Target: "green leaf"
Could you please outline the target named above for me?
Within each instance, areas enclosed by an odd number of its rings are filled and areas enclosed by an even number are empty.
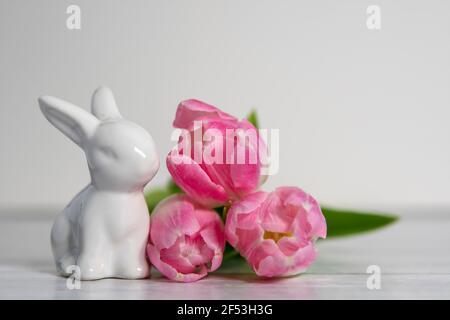
[[[215,271],[216,274],[225,273],[253,273],[252,269],[244,258],[238,254],[235,255],[235,256],[228,258],[225,255],[221,266],[218,270]]]
[[[227,260],[240,257],[240,256],[239,252],[234,249],[227,241],[226,243],[223,255],[223,260]]]
[[[147,192],[146,191],[145,198],[150,214],[152,212],[159,202],[168,197],[174,194],[182,192],[180,188],[174,183],[172,179],[171,178],[169,182],[165,187],[161,187],[153,189]]]
[[[222,271],[227,269],[236,270],[236,268],[240,269],[244,268],[245,269],[249,272],[251,272],[251,268],[249,267],[247,262],[246,259],[241,256],[239,252],[234,249],[229,243],[226,243],[223,255],[223,260],[221,268],[220,268]]]
[[[167,186],[168,191],[172,192],[173,193],[182,193],[182,189],[172,180],[174,179],[169,179]]]
[[[375,213],[370,213],[342,210],[338,210],[325,207],[321,207],[322,211],[325,217],[327,224],[327,238],[352,235],[354,234],[366,232],[381,228],[393,223],[398,220],[398,217],[392,215],[388,215]]]
[[[257,112],[254,108],[249,115],[248,114],[247,119],[250,123],[254,125],[257,130],[259,127],[259,123],[258,119]]]
[[[167,188],[164,187],[160,188],[152,189],[145,194],[145,199],[150,213],[151,213],[160,201],[169,196],[172,194]]]

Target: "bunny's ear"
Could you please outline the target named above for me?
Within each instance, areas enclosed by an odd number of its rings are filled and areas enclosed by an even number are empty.
[[[120,114],[115,101],[114,96],[112,92],[108,87],[102,86],[95,90],[93,94],[91,104],[91,108],[92,114],[96,116],[100,121],[107,120],[116,120],[122,118]]]
[[[83,148],[83,143],[93,135],[99,123],[98,119],[88,112],[68,102],[51,96],[43,96],[38,99],[41,111],[48,120],[51,123],[79,146]]]

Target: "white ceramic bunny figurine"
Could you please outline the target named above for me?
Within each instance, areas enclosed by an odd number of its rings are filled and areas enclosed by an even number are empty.
[[[159,168],[159,160],[152,137],[146,130],[132,122],[123,119],[118,110],[111,90],[105,87],[99,87],[92,96],[92,114],[64,100],[49,96],[39,97],[39,105],[46,118],[57,128],[83,149],[86,155],[92,182],[80,192],[58,216],[52,228],[51,237],[52,248],[58,272],[66,276],[73,271],[71,265],[79,266],[81,280],[90,280],[113,277],[131,279],[146,278],[149,274],[149,268],[146,258],[145,249],[148,241],[149,225],[149,214],[143,194],[143,188],[154,176]]]

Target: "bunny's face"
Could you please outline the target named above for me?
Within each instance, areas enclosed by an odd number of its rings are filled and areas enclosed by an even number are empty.
[[[85,150],[92,178],[94,184],[104,189],[129,191],[142,188],[153,178],[159,168],[159,160],[153,140],[148,132],[134,123],[124,120],[111,120],[100,123],[94,135],[90,140]]]
[[[111,90],[105,87],[100,87],[94,93],[92,99],[92,114],[61,99],[49,96],[40,97],[39,102],[42,112],[49,121],[85,151],[88,162],[93,184],[103,190],[132,191],[142,189],[154,176],[159,168],[159,160],[152,137],[146,130],[134,123],[123,119],[118,110]]]

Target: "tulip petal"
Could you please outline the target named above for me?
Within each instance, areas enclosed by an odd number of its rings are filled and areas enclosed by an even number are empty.
[[[284,257],[274,240],[264,240],[260,245],[250,252],[248,259],[257,275],[267,277],[279,276],[286,272],[286,265]]]
[[[225,242],[222,222],[216,212],[202,207],[184,194],[177,194],[169,197],[156,206],[151,216],[149,243],[147,247],[147,254],[152,264],[165,276],[175,281],[188,282],[195,281],[205,276],[210,271],[215,270],[221,265]]]
[[[233,188],[235,193],[240,197],[244,195],[254,191],[258,187],[260,183],[260,164],[236,164],[230,166],[230,176],[233,183]]]
[[[196,264],[192,263],[188,257],[182,255],[180,248],[180,244],[181,240],[179,238],[178,241],[171,247],[167,249],[161,249],[159,253],[161,261],[175,268],[178,272],[183,273],[189,273],[194,272],[196,268]]]
[[[224,246],[225,244],[223,237],[223,231],[219,232],[217,226],[211,226],[204,229],[199,233],[203,239],[208,247],[215,253],[211,261],[211,265],[208,271],[214,271],[218,269],[222,263]]]
[[[170,248],[176,241],[181,234],[192,235],[200,230],[200,226],[195,218],[193,211],[194,209],[193,204],[188,200],[187,196],[179,194],[168,198],[159,203],[152,213],[151,220],[151,226],[150,237],[152,244],[156,245],[159,249]]]
[[[259,148],[260,146],[260,138],[259,133],[255,127],[247,121],[243,120],[238,125],[242,135],[240,135],[235,144],[234,154],[231,156],[238,158],[243,156],[246,158],[237,160],[236,164],[232,165],[230,168],[230,175],[233,182],[233,186],[236,193],[241,196],[249,193],[255,190],[265,179],[261,179],[261,168]],[[261,144],[261,147],[265,148],[265,144]],[[245,153],[241,151],[245,149]]]
[[[209,211],[201,210],[196,210],[195,212],[197,219],[202,226],[202,230],[200,231],[200,235],[208,248],[211,249],[214,255],[211,261],[211,265],[208,271],[214,271],[219,268],[222,262],[224,248],[225,246],[225,240],[223,223],[217,214],[213,214]]]
[[[283,276],[289,276],[298,274],[304,272],[312,263],[315,260],[317,253],[312,242],[307,244],[307,245],[300,249],[291,257],[290,264],[287,271]]]
[[[195,162],[190,158],[184,155],[171,155],[169,154],[166,159],[167,167],[175,182],[179,186],[192,198],[196,201],[208,207],[216,207],[225,204],[229,198],[221,185],[215,184],[196,162]]]
[[[218,119],[209,120],[203,122],[203,129],[206,135],[208,132],[211,136],[210,144],[203,144],[209,156],[215,150],[215,157],[210,156],[212,161],[204,159],[201,166],[211,179],[215,183],[222,186],[230,199],[236,200],[249,193],[254,191],[260,183],[260,164],[258,160],[258,133],[254,127],[248,128],[244,128],[241,122]]]
[[[179,272],[174,268],[161,260],[159,251],[153,245],[149,244],[147,247],[147,253],[151,263],[165,276],[170,279],[175,281],[182,282],[193,282],[198,280],[206,276],[207,272],[206,267],[202,267],[198,273],[192,273],[184,274]]]
[[[191,129],[192,123],[200,118],[205,119],[219,119],[237,121],[236,118],[228,114],[213,106],[198,100],[190,99],[191,100],[182,101],[178,106],[173,124],[174,128]]]
[[[291,205],[295,207],[302,208],[306,214],[306,219],[310,226],[308,234],[309,237],[317,238],[318,237],[325,238],[327,229],[325,219],[321,211],[320,206],[316,200],[310,195],[305,192],[299,188],[295,187],[280,187],[276,189],[275,193],[279,195],[280,198],[284,198],[284,205]]]
[[[296,251],[294,255],[288,256],[284,255],[274,241],[270,240],[267,240],[253,252],[249,260],[253,262],[254,269],[257,275],[267,277],[296,275],[305,271],[315,259],[316,255],[316,250],[311,242]]]
[[[267,197],[267,193],[263,192],[258,192],[248,195],[241,200],[233,204],[228,211],[227,216],[225,228],[226,239],[233,247],[238,248],[238,242],[239,238],[236,233],[238,227],[243,230],[250,230],[254,229],[257,225],[259,217],[258,210],[259,207]],[[248,247],[248,245],[244,245],[244,247]]]
[[[283,237],[277,243],[279,248],[283,254],[287,256],[291,256],[295,254],[302,246],[299,242],[298,240],[293,237]]]
[[[325,218],[321,210],[320,206],[316,203],[315,203],[308,212],[308,220],[311,226],[312,231],[311,229],[312,236],[316,238],[319,237],[325,239],[327,234],[327,226]]]
[[[260,261],[259,266],[255,269],[255,273],[259,276],[264,277],[270,277],[283,276],[286,271],[285,264],[284,266],[284,261],[280,256],[276,255],[269,255]]]
[[[261,211],[262,226],[266,230],[273,232],[278,232],[283,233],[288,232],[291,228],[291,226],[297,215],[298,211],[298,207],[286,207],[283,202],[280,198],[276,193],[270,193],[267,199],[262,206]]]
[[[243,229],[237,228],[236,234],[238,241],[234,247],[244,256],[248,256],[250,252],[264,241],[263,239],[264,231],[260,225],[252,229]]]
[[[225,228],[226,237],[230,244],[244,256],[258,276],[268,277],[294,275],[305,271],[314,260],[316,256],[316,251],[314,245],[317,237],[326,235],[326,222],[315,199],[298,188],[292,187],[282,187],[271,193],[261,192],[247,195],[241,200],[233,204],[228,212]]]
[[[225,244],[223,232],[223,228],[218,224],[212,224],[207,227],[202,229],[200,232],[200,234],[204,241],[207,246],[213,250],[215,250],[223,248]]]

